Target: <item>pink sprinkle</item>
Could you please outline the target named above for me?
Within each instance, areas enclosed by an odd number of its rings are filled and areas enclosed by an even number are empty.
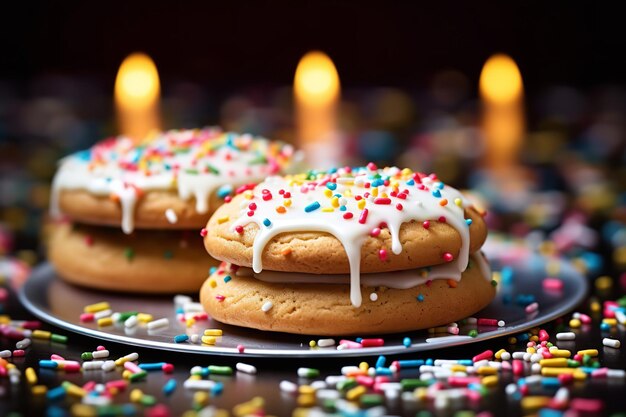
[[[535,312],[537,311],[539,306],[537,302],[534,302],[525,307],[525,310],[526,314],[530,314]]]
[[[215,297],[217,300],[221,302],[224,301],[225,297],[222,295],[216,295]]]
[[[208,234],[208,232],[206,228],[202,228],[200,232],[200,234],[203,238],[204,237]]]
[[[447,333],[457,335],[459,334],[459,327],[451,326],[447,328]]]
[[[372,171],[377,170],[377,165],[372,162],[370,162],[367,164],[367,168]]]
[[[174,369],[174,365],[170,363],[165,363],[162,367],[162,371],[167,374],[169,374],[173,373]]]
[[[94,319],[94,314],[92,313],[84,313],[80,315],[80,321],[83,322],[92,322]]]
[[[591,374],[592,378],[606,378],[608,374],[608,368],[604,367],[605,368],[600,368],[593,371],[592,372]]]
[[[65,359],[65,358],[57,354],[52,354],[50,358],[52,360],[60,360],[64,361]]]
[[[371,339],[362,339],[360,344],[364,347],[379,347],[384,345],[384,339],[378,338],[375,338]]]
[[[516,376],[520,376],[524,375],[524,365],[523,361],[518,359],[514,359],[512,363],[513,374]]]
[[[128,361],[124,363],[124,368],[128,370],[133,373],[137,373],[142,372],[142,370],[138,365],[133,362],[129,361]]]
[[[364,347],[359,343],[354,341],[348,340],[340,340],[339,346],[343,346],[348,349],[356,349]]]
[[[170,412],[168,408],[165,404],[158,404],[146,409],[145,412],[145,416],[148,417],[169,417],[171,416]]]
[[[581,362],[583,359],[582,355],[578,354],[576,354],[573,356],[573,360]]]
[[[424,228],[425,229],[429,229],[430,225],[430,221],[427,220],[422,223],[422,224]]]
[[[120,379],[121,380],[116,380],[110,381],[105,383],[105,386],[107,389],[114,388],[120,391],[127,389],[128,383],[126,380]],[[93,387],[95,388],[96,383],[92,381],[93,383]],[[84,387],[84,389],[86,389],[87,390],[88,389]]]
[[[356,378],[357,383],[364,386],[368,387],[368,388],[373,386],[374,384],[374,380],[372,377],[364,375],[357,375]]]
[[[475,362],[477,362],[483,360],[488,360],[492,358],[493,356],[493,351],[489,350],[487,350],[473,357],[472,361]]]
[[[593,399],[573,398],[570,403],[570,408],[576,411],[584,413],[593,413],[591,414],[599,413],[603,410],[604,404],[601,400]]]
[[[467,387],[469,384],[480,383],[480,378],[476,377],[462,376],[452,376],[447,379],[449,385],[453,387]]]
[[[384,249],[380,249],[379,252],[379,258],[382,262],[383,261],[387,260],[387,251]]]
[[[549,340],[549,334],[543,329],[542,328],[539,332],[539,340],[541,341],[545,341]]]
[[[105,346],[100,345],[98,346],[97,346],[96,350],[99,351],[106,350]]]
[[[96,384],[96,382],[94,381],[87,381],[82,387],[85,391],[89,392],[93,390],[95,388]]]
[[[372,237],[376,237],[380,235],[381,231],[381,229],[379,228],[374,228],[370,233],[370,234]]]
[[[452,254],[447,252],[443,254],[442,257],[445,262],[450,262],[454,260],[454,258]]]
[[[243,234],[244,229],[243,226],[239,225],[235,227],[235,231],[239,234]]]
[[[238,346],[237,344],[237,349],[239,353],[244,353],[245,349],[244,345],[240,344]]]
[[[560,279],[556,278],[545,278],[542,283],[544,289],[549,290],[562,290],[563,286],[563,282]]]
[[[584,324],[591,324],[592,320],[590,316],[586,315],[587,314],[580,313],[579,316],[579,320]]]
[[[368,210],[366,207],[360,214],[358,222],[361,224],[365,224],[367,220],[368,214]]]

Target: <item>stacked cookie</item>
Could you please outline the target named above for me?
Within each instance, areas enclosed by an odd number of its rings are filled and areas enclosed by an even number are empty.
[[[220,207],[208,222],[204,245],[211,256],[225,262],[205,281],[200,294],[201,301],[211,317],[225,323],[265,330],[321,335],[357,335],[409,331],[437,326],[467,317],[486,306],[496,296],[488,264],[479,251],[486,238],[487,229],[481,215],[459,191],[439,181],[435,175],[427,175],[395,167],[379,169],[372,163],[366,167],[348,168],[283,177],[272,177]]]
[[[125,137],[107,139],[84,151],[68,156],[61,161],[52,185],[51,212],[54,219],[67,218],[54,227],[49,242],[48,256],[62,278],[71,283],[99,289],[148,293],[196,292],[209,269],[216,261],[207,256],[198,240],[197,234],[218,206],[268,176],[280,173],[293,162],[294,152],[291,146],[261,138],[224,132],[217,129],[168,131],[139,144]]]

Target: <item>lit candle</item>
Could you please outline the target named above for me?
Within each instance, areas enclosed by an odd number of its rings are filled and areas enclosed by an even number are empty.
[[[300,61],[297,67],[294,80],[294,90],[297,138],[301,148],[305,151],[308,163],[317,168],[326,168],[336,165],[342,157],[342,151],[338,131],[338,106],[340,95],[340,83],[337,71],[331,59],[325,53],[314,51],[306,54]]]
[[[525,118],[523,106],[523,87],[521,74],[514,60],[507,55],[497,54],[489,58],[483,68],[480,76],[479,87],[483,107],[482,122],[483,130],[486,140],[485,156],[484,160],[487,168],[495,170],[502,170],[515,167],[525,132]]]
[[[122,63],[117,74],[115,85],[115,99],[119,132],[137,141],[141,141],[152,132],[161,129],[159,106],[160,86],[158,73],[155,64],[149,56],[141,53],[132,53]]]

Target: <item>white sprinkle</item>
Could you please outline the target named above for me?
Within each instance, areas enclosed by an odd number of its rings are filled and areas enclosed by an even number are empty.
[[[81,400],[82,404],[94,406],[96,407],[109,405],[112,402],[111,397],[105,396],[85,395]]]
[[[191,343],[197,343],[199,339],[199,335],[196,333],[194,333],[190,335],[190,339]]]
[[[257,373],[257,369],[256,367],[252,365],[239,362],[239,363],[236,364],[236,369],[241,372],[248,374],[255,374]]]
[[[620,340],[608,338],[604,338],[602,342],[604,346],[614,348],[620,348],[621,344]]]
[[[376,301],[378,300],[378,295],[375,293],[371,293],[369,297],[371,301],[375,302]]]
[[[310,386],[315,390],[325,389],[328,387],[325,381],[318,380],[311,383]]]
[[[286,380],[282,380],[284,381],[281,381],[279,387],[281,391],[290,393],[294,393],[298,390],[298,386],[294,383]]]
[[[165,327],[169,326],[169,320],[166,318],[162,318],[160,319],[154,320],[148,323],[147,326],[148,330],[153,330],[158,328]]]
[[[608,369],[607,374],[607,378],[612,379],[623,379],[626,375],[626,371],[622,369]]]
[[[513,352],[512,354],[512,358],[515,359],[523,359],[526,352]]]
[[[508,352],[503,352],[501,355],[500,359],[503,361],[509,361],[511,358],[511,354]]]
[[[504,327],[506,323],[504,322],[506,321],[500,320],[499,320],[497,324],[498,324],[498,327]]]
[[[31,339],[26,338],[22,340],[17,342],[16,344],[16,348],[19,349],[24,349],[31,345]]]
[[[0,358],[6,358],[11,357],[12,354],[10,350],[2,350],[4,351],[0,351]]]
[[[107,372],[111,371],[116,368],[115,361],[113,360],[107,360],[102,364],[102,368],[101,369]]]
[[[138,320],[136,315],[133,315],[131,316],[125,320],[124,324],[126,328],[131,328],[135,327],[138,323]]]
[[[203,312],[204,310],[202,304],[195,302],[191,302],[191,299],[190,301],[182,305],[183,309],[185,313],[196,313]]]
[[[321,389],[316,391],[316,397],[321,400],[337,400],[340,396],[340,392],[336,390],[328,389]]]
[[[118,322],[120,319],[121,315],[122,314],[118,312],[114,312],[111,316],[111,317],[114,322]],[[95,318],[95,315],[94,316]]]
[[[98,370],[102,369],[103,364],[104,366],[105,361],[89,361],[83,363],[82,368],[85,370]]]
[[[556,339],[559,340],[575,340],[576,336],[577,335],[573,332],[562,332],[556,334]]]
[[[172,209],[170,208],[165,211],[165,215],[167,219],[170,224],[174,224],[177,223],[178,220],[176,212]]]
[[[447,342],[451,342],[463,340],[472,339],[472,337],[470,336],[466,336],[462,335],[464,336],[447,336],[441,337],[427,338],[426,341],[428,343]]]
[[[101,318],[104,318],[112,315],[112,313],[113,313],[111,309],[105,309],[107,310],[102,310],[95,313],[94,314],[94,319],[97,320]]]
[[[270,301],[267,301],[262,305],[261,309],[263,312],[267,312],[272,309],[273,305],[274,304]]]
[[[328,339],[319,339],[317,343],[318,346],[321,347],[330,347],[335,345],[335,340],[330,338]]]
[[[192,298],[186,295],[179,294],[174,296],[173,301],[175,305],[176,308],[182,308],[186,303],[190,303],[193,301]]]
[[[203,390],[210,390],[215,387],[216,382],[212,380],[204,380],[188,379],[183,383],[184,388],[188,389]]]
[[[92,353],[92,358],[97,359],[107,358],[109,355],[109,351],[105,349],[104,350],[94,351]]]

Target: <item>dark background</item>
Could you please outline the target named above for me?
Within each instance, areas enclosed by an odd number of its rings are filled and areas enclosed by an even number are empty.
[[[166,89],[168,80],[183,78],[218,89],[249,83],[290,85],[298,59],[310,49],[322,49],[335,61],[343,84],[349,86],[385,85],[420,88],[437,71],[451,67],[476,80],[487,57],[496,52],[507,52],[518,62],[528,92],[551,84],[571,84],[583,89],[603,84],[624,83],[626,68],[623,57],[626,44],[626,30],[616,5],[562,2],[378,2],[315,1],[198,2],[48,2],[3,6],[1,32],[2,52],[0,78],[21,81],[46,74],[86,75],[99,77],[112,86],[113,77],[123,57],[136,50],[144,51],[154,58]]]

